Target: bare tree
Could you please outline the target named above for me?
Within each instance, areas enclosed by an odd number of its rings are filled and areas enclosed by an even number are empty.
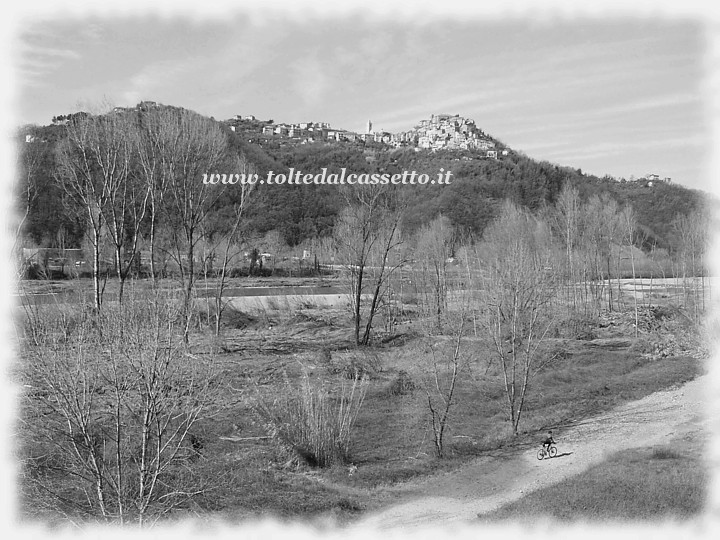
[[[635,322],[635,337],[638,337],[639,325],[639,318],[637,296],[637,290],[634,255],[634,240],[637,227],[635,214],[631,206],[625,206],[622,211],[621,215],[624,227],[623,238],[625,244],[629,250],[632,270],[633,282],[633,291]]]
[[[237,246],[239,240],[238,236],[241,230],[241,226],[248,200],[255,184],[240,184],[238,188],[237,202],[233,206],[233,210],[234,214],[232,224],[227,234],[223,235],[222,239],[224,243],[218,277],[218,282],[215,291],[215,334],[220,335],[220,323],[222,315],[226,305],[222,298],[227,282],[227,276],[228,266],[233,257],[231,253],[231,249],[233,245]],[[248,175],[254,174],[254,168],[243,155],[236,159],[236,163],[235,167],[239,174]]]
[[[360,345],[367,345],[370,340],[373,319],[383,300],[389,277],[401,264],[397,247],[401,245],[399,225],[402,214],[400,205],[394,193],[381,186],[359,186],[347,195],[348,205],[341,213],[336,223],[334,232],[339,262],[345,266],[349,279],[354,322],[355,342]],[[370,295],[368,310],[363,309],[365,295]],[[361,336],[361,327],[364,319],[364,330]]]
[[[565,249],[566,258],[567,278],[566,284],[568,293],[568,300],[575,309],[578,303],[576,282],[578,281],[578,270],[574,255],[578,245],[581,228],[581,203],[578,190],[567,182],[558,196],[556,203],[556,226]]]
[[[113,114],[111,118],[115,127],[112,135],[118,147],[119,159],[124,160],[124,173],[109,188],[106,214],[109,236],[113,244],[116,272],[119,284],[118,299],[122,303],[125,282],[138,256],[137,251],[141,227],[144,222],[153,185],[146,182],[136,165],[136,151],[139,146],[137,140],[141,137],[138,128],[126,114]]]
[[[584,207],[585,211],[585,231],[584,240],[592,252],[593,278],[600,282],[595,295],[596,303],[599,311],[605,288],[602,282],[607,278],[608,310],[613,311],[613,295],[611,283],[611,269],[612,249],[615,244],[619,243],[622,235],[622,224],[618,208],[617,202],[604,192],[601,197],[593,196]]]
[[[202,226],[213,206],[223,196],[226,186],[207,184],[203,181],[203,174],[210,174],[222,163],[227,154],[227,139],[216,123],[189,111],[181,110],[176,112],[173,127],[160,135],[172,140],[166,147],[169,154],[162,157],[165,162],[163,167],[169,171],[166,177],[165,194],[163,207],[165,220],[171,233],[173,255],[178,266],[183,292],[183,318],[185,322],[184,340],[188,340],[192,314],[193,294],[196,276],[195,258],[197,245],[202,236]]]
[[[120,523],[135,522],[142,524],[156,519],[205,490],[205,485],[187,473],[198,456],[201,444],[193,432],[194,427],[213,407],[216,394],[213,390],[214,370],[211,356],[191,356],[180,346],[170,302],[165,298],[129,298],[122,305],[106,307],[101,317],[81,318],[71,327],[48,324],[23,351],[27,358],[25,380],[35,391],[26,396],[21,408],[28,436],[36,447],[45,448],[25,460],[29,477],[71,515]]]
[[[673,228],[679,240],[675,250],[675,256],[682,271],[685,305],[692,304],[693,315],[696,320],[700,317],[700,313],[704,308],[704,276],[705,272],[704,259],[707,249],[709,225],[710,221],[705,211],[701,211],[689,216],[680,215],[673,220]],[[702,297],[698,300],[698,291],[697,280],[698,274],[701,278]]]
[[[144,111],[139,115],[137,136],[134,141],[138,158],[138,174],[146,184],[149,194],[148,208],[149,216],[149,258],[151,279],[156,282],[158,276],[156,256],[157,240],[157,228],[167,188],[177,166],[177,156],[181,151],[181,131],[180,112],[174,108],[160,107]]]
[[[542,360],[539,348],[552,322],[551,301],[556,291],[556,279],[552,265],[552,238],[546,225],[510,202],[505,202],[499,217],[487,228],[483,236],[481,269],[484,275],[481,298],[484,309],[484,323],[503,372],[505,394],[507,398],[512,433],[517,434],[526,395],[532,376]]]
[[[18,151],[18,165],[17,169],[19,174],[16,190],[16,200],[23,205],[19,208],[21,216],[12,234],[13,243],[11,252],[16,262],[22,262],[22,249],[20,241],[24,225],[34,202],[38,195],[38,174],[45,151],[45,145],[40,142],[34,141],[29,143],[25,143]],[[24,263],[15,268],[20,275],[25,271]]]
[[[129,168],[125,135],[115,116],[80,114],[74,117],[67,127],[67,136],[58,145],[58,166],[56,172],[56,178],[59,184],[74,203],[84,211],[89,231],[89,237],[93,250],[94,305],[96,310],[100,311],[102,303],[102,289],[100,284],[102,240],[112,195],[126,179]]]
[[[436,456],[441,459],[445,456],[444,439],[445,432],[449,422],[451,409],[455,404],[455,393],[461,368],[461,343],[464,324],[464,313],[460,313],[457,327],[454,331],[451,350],[441,352],[442,359],[438,361],[435,349],[431,346],[430,352],[432,359],[432,382],[424,385],[426,393],[430,415]]]
[[[440,215],[420,230],[417,243],[417,256],[421,261],[424,285],[429,285],[432,290],[432,303],[433,311],[436,316],[438,327],[441,323],[441,316],[447,306],[447,270],[448,260],[453,252],[454,233],[449,219]]]

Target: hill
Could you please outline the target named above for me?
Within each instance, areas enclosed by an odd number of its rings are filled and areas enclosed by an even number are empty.
[[[504,151],[490,154],[484,149],[429,150],[406,145],[400,147],[367,138],[313,141],[270,134],[266,128],[273,122],[253,120],[220,122],[232,146],[254,164],[262,179],[270,172],[283,173],[292,168],[317,175],[324,167],[330,173],[344,169],[354,173],[401,173],[407,170],[436,177],[442,171],[451,173],[450,185],[425,185],[399,186],[407,198],[408,210],[403,223],[403,230],[411,233],[440,214],[447,216],[461,233],[479,235],[494,217],[502,200],[507,199],[534,210],[553,203],[565,182],[577,187],[583,200],[595,194],[607,193],[622,205],[631,204],[636,211],[646,246],[671,247],[673,242],[672,220],[679,215],[689,215],[701,206],[705,194],[676,185],[657,181],[650,188],[645,180],[627,182],[585,174],[581,171],[543,161],[536,161],[482,132],[483,140]],[[24,239],[38,246],[49,246],[58,243],[58,231],[64,231],[66,247],[81,247],[83,233],[80,221],[66,210],[61,192],[52,179],[55,166],[54,147],[64,135],[63,117],[51,126],[24,126],[17,135],[23,163],[33,162],[32,172],[39,186],[37,197],[32,202],[22,230]],[[308,239],[330,235],[337,215],[344,203],[335,186],[312,185],[286,186],[265,186],[255,192],[249,214],[249,227],[260,235],[275,229],[289,246],[295,246]],[[28,171],[26,166],[20,169],[20,194]],[[24,199],[18,195],[17,204],[23,209]],[[34,142],[25,142],[28,133]]]

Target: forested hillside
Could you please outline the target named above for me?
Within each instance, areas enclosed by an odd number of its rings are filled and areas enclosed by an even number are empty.
[[[497,159],[487,158],[480,151],[417,151],[411,148],[394,149],[379,143],[339,142],[302,144],[287,139],[280,141],[274,136],[263,137],[256,132],[231,131],[224,123],[217,123],[236,153],[244,155],[262,178],[270,171],[285,173],[291,168],[315,175],[325,168],[330,172],[339,172],[341,168],[354,173],[400,173],[405,170],[429,174],[434,179],[441,170],[452,172],[450,185],[401,186],[407,205],[401,230],[411,234],[440,214],[447,216],[459,233],[478,237],[497,213],[502,201],[508,199],[533,211],[553,203],[566,182],[577,188],[583,201],[605,192],[621,205],[630,204],[636,212],[640,231],[639,241],[646,248],[653,246],[671,249],[675,241],[672,223],[677,216],[692,214],[700,205],[704,194],[677,185],[658,182],[649,188],[646,181],[623,182],[584,174],[579,170],[539,161],[513,151]],[[21,216],[27,213],[20,233],[21,243],[38,247],[55,247],[61,241],[65,247],[82,247],[84,232],[82,216],[64,194],[55,179],[57,165],[56,146],[66,135],[66,127],[60,124],[41,127],[30,126],[20,129],[17,208]],[[336,186],[318,185],[258,187],[247,210],[248,228],[260,235],[277,230],[283,242],[292,247],[310,239],[330,236],[338,214],[345,204]],[[232,196],[217,202],[215,212],[224,216],[223,205],[232,203]],[[34,184],[34,191],[28,204],[28,180]],[[34,142],[24,142],[27,134],[34,136]]]

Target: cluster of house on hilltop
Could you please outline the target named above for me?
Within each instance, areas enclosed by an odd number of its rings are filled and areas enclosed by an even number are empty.
[[[498,152],[505,156],[509,153],[507,149],[497,150],[495,142],[477,127],[474,121],[457,115],[440,114],[431,116],[429,120],[423,120],[411,130],[395,133],[373,129],[371,120],[367,124],[367,131],[363,133],[331,128],[328,123],[312,122],[291,124],[267,122],[262,128],[263,135],[294,139],[304,143],[328,141],[369,142],[385,143],[396,148],[407,147],[434,150],[446,149],[453,150],[479,150],[487,152],[487,157],[498,157]],[[237,115],[228,122],[232,130],[236,130],[240,122],[257,122],[256,118],[251,115],[243,116]]]
[[[155,101],[142,101],[134,107],[114,107],[113,112],[117,113],[139,111],[146,111],[160,107]]]
[[[670,184],[672,181],[670,177],[666,177],[661,179],[659,175],[655,174],[647,174],[643,179],[646,187],[652,187],[656,184],[660,182]]]
[[[433,150],[475,150],[484,151],[487,157],[497,158],[499,154],[506,155],[510,152],[505,148],[498,149],[495,142],[477,127],[474,120],[457,115],[439,114],[425,119],[408,131],[393,133],[382,130],[373,130],[372,122],[368,120],[366,132],[362,133],[333,128],[326,122],[277,123],[259,120],[253,115],[237,115],[224,122],[234,131],[252,126],[251,131],[261,132],[265,136],[275,136],[307,143],[333,141],[383,143],[396,148],[406,147]],[[146,111],[160,106],[154,101],[142,101],[134,107],[115,107],[112,112]],[[67,124],[72,117],[85,113],[76,113],[72,115],[53,117],[53,124]]]
[[[615,177],[608,175],[603,176],[603,180],[625,183],[627,182],[636,183],[648,187],[652,187],[657,184],[668,184],[672,183],[672,179],[668,177],[661,178],[658,174],[650,173],[644,176],[635,178],[632,174],[628,180],[623,177]]]
[[[672,181],[670,177],[666,177],[661,179],[659,175],[655,174],[647,174],[644,179],[648,182],[647,186],[651,187],[653,183],[654,182],[658,182],[671,183]]]
[[[431,116],[430,120],[423,120],[410,131],[404,134],[406,139],[416,138],[418,148],[437,150],[443,149],[458,150],[482,150],[494,153],[493,157],[497,157],[494,141],[478,128],[473,120],[456,115],[440,114]]]
[[[352,131],[331,128],[329,124],[325,122],[277,123],[268,122],[262,128],[262,134],[266,136],[276,136],[298,140],[303,143],[330,141],[344,141],[353,142],[357,141],[391,142],[391,134],[384,132],[369,132],[360,134]],[[229,121],[231,130],[236,131],[239,123],[244,122],[257,122],[256,118],[252,115],[243,116],[237,115]]]

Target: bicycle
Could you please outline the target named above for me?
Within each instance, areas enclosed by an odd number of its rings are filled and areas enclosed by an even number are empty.
[[[543,445],[537,454],[537,459],[540,460],[544,459],[546,457],[551,458],[556,456],[557,452],[557,447],[553,444],[552,444],[546,449],[545,445]]]

